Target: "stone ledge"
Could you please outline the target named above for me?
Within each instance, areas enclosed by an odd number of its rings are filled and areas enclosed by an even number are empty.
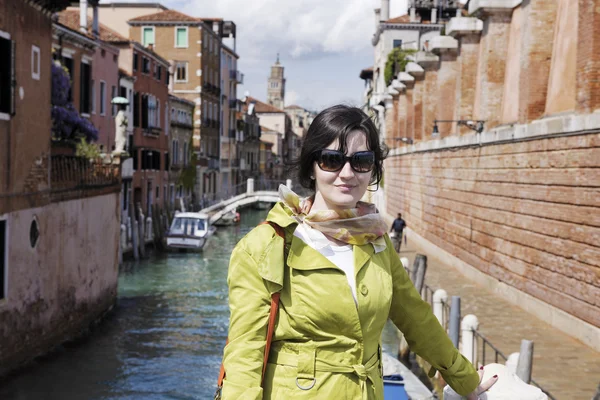
[[[511,10],[521,4],[523,0],[471,0],[469,4],[468,12],[471,14],[483,12],[485,13],[500,12],[506,12],[507,10]]]
[[[423,51],[420,51],[414,54],[414,61],[422,67],[425,67],[435,65],[439,63],[439,57],[436,55],[432,53]]]
[[[397,91],[403,91],[406,89],[406,85],[405,85],[399,80],[396,79],[392,81],[392,85],[391,86]]]
[[[411,74],[404,72],[399,72],[397,77],[399,82],[414,83],[414,78]]]
[[[483,29],[483,21],[476,18],[459,17],[455,17],[450,19],[446,26],[446,34],[453,37],[457,37],[461,35],[471,34],[476,33],[480,33]]]
[[[444,149],[486,144],[491,144],[524,139],[564,134],[575,134],[579,132],[594,131],[600,130],[600,109],[590,114],[574,115],[565,115],[540,119],[527,124],[519,124],[499,126],[479,134],[473,133],[457,136],[449,136],[442,139],[423,141],[413,145],[405,146],[390,151],[390,156],[405,154],[416,152],[444,150]]]
[[[438,36],[431,39],[429,43],[429,48],[432,53],[439,54],[446,52],[452,51],[456,52],[458,48],[458,41],[454,38],[450,36]]]
[[[413,76],[414,77],[422,77],[425,73],[423,68],[418,64],[414,62],[410,62],[406,65],[405,70],[405,72]]]

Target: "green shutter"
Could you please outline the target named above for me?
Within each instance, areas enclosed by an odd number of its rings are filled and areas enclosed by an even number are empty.
[[[188,47],[187,29],[183,28],[177,28],[177,34],[176,43],[177,47]]]
[[[152,28],[144,28],[143,35],[143,45],[146,46],[150,44],[154,44],[154,37],[153,33],[154,33]]]

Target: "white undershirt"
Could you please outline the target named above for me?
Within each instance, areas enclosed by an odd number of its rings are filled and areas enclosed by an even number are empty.
[[[356,282],[354,268],[353,245],[344,245],[340,246],[332,244],[327,239],[324,234],[314,229],[303,223],[299,223],[295,231],[294,235],[303,241],[312,248],[320,252],[325,257],[344,272],[348,281],[355,303],[357,305]]]

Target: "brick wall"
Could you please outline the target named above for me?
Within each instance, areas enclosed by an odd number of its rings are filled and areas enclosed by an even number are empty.
[[[386,183],[387,211],[391,216],[401,211],[408,226],[426,239],[487,274],[596,326],[600,326],[600,193],[597,184],[600,180],[599,134],[593,134],[471,148],[461,150],[411,154],[393,157],[386,161]]]
[[[577,43],[577,65],[576,65],[578,76],[576,89],[577,103],[577,110],[581,112],[590,112],[600,108],[600,8],[597,1],[593,0],[579,0],[578,31],[578,35],[580,39]]]

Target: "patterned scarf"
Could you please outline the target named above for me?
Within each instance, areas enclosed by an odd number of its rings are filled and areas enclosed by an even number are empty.
[[[328,236],[352,245],[362,245],[368,243],[385,247],[385,240],[383,236],[387,231],[387,225],[373,204],[359,201],[355,208],[337,211],[333,210],[322,210],[310,212],[314,200],[314,196],[301,200],[299,196],[290,189],[284,185],[279,185],[279,196],[284,205],[291,210],[296,220],[304,223]]]

